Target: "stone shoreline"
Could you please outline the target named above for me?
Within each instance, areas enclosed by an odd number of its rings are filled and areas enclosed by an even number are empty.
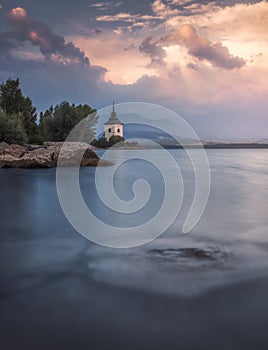
[[[45,146],[29,146],[27,147],[14,144],[10,145],[3,142],[0,145],[0,168],[29,168],[33,169],[46,168],[52,168],[57,166],[60,153],[63,143],[52,143]],[[76,142],[70,142],[64,150],[64,156],[61,155],[61,166],[76,166],[76,161],[81,153],[81,149],[86,149],[81,160],[80,166],[85,167],[108,166],[113,164],[109,161],[101,160],[89,145]]]

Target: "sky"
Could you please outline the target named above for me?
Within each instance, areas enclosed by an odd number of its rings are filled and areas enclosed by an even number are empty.
[[[157,104],[171,109],[188,121],[201,138],[231,140],[254,140],[268,139],[268,1],[204,0],[130,0],[97,2],[90,0],[49,0],[45,1],[13,0],[0,0],[0,81],[19,76],[23,92],[31,97],[39,111],[61,102],[86,103],[98,109],[111,104],[114,99],[117,103],[138,101]]]

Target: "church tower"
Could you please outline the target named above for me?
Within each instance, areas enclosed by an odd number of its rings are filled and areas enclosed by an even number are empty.
[[[123,137],[123,123],[120,121],[119,120],[115,111],[114,102],[113,103],[113,109],[111,115],[109,119],[104,125],[104,135],[107,140],[109,140],[111,136],[118,136]]]

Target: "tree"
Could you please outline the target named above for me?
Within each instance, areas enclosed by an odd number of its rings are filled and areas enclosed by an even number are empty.
[[[4,112],[0,110],[0,142],[5,142],[9,144],[10,144],[14,143],[22,145],[28,142],[27,135],[23,125],[23,118],[22,114],[16,114],[9,116]]]
[[[92,144],[94,146],[101,148],[109,148],[113,146],[118,143],[125,141],[126,140],[122,137],[120,136],[116,136],[114,135],[110,137],[108,141],[103,135],[102,137],[98,139],[93,141]]]
[[[5,112],[8,117],[20,114],[22,115],[22,120],[23,126],[28,138],[28,142],[34,142],[39,139],[40,135],[38,135],[38,127],[36,123],[37,117],[36,109],[33,105],[32,100],[28,97],[23,96],[22,92],[20,88],[20,83],[19,79],[9,79],[4,83],[0,84],[0,105],[1,109]]]
[[[98,119],[97,115],[96,110],[87,105],[81,105],[75,106],[75,104],[70,105],[68,102],[63,102],[59,105],[56,105],[55,108],[51,106],[44,114],[40,115],[40,127],[44,138],[49,141],[64,141],[69,134],[74,128],[78,123],[86,118],[86,125],[85,130],[81,129],[80,135],[77,135],[77,138],[82,137],[81,132],[87,132],[86,138],[89,140],[94,137],[95,129],[96,124]]]
[[[0,84],[0,109],[5,114],[5,127],[9,126],[13,128],[16,123],[23,137],[18,140],[26,140],[30,143],[43,143],[44,140],[51,141],[64,141],[71,131],[80,121],[84,120],[85,128],[81,128],[80,135],[76,135],[78,140],[82,136],[86,140],[93,140],[95,133],[95,127],[98,119],[96,110],[87,105],[71,105],[67,102],[62,102],[60,105],[52,106],[44,113],[40,113],[40,122],[38,126],[37,121],[37,113],[30,97],[24,97],[20,87],[20,83],[19,79],[9,79],[4,83]],[[11,140],[11,136],[8,137],[11,143],[15,143],[18,138],[12,133],[16,139]],[[6,119],[10,117],[10,124]]]
[[[18,113],[21,112],[22,107],[23,103],[23,97],[20,87],[19,89],[20,84],[19,79],[14,80],[10,79],[9,78],[6,82],[1,84],[0,87],[0,105],[2,110],[8,115],[13,115]]]
[[[49,140],[53,140],[53,117],[54,109],[52,105],[48,110],[45,111],[45,113],[41,112],[40,115],[40,121],[39,125],[41,134],[44,140],[49,141]]]

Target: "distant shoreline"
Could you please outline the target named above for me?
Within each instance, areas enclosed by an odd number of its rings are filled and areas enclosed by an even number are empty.
[[[149,147],[144,146],[136,147],[117,147],[119,148],[114,147],[113,150],[156,150],[161,148],[168,149],[199,149],[203,147],[205,149],[268,149],[268,144],[250,143],[224,143],[220,144],[203,144],[202,147],[199,145],[182,145],[184,146],[177,144],[171,145],[159,144],[159,147]],[[101,148],[95,147],[92,149],[97,150],[107,150],[111,148]]]
[[[205,144],[204,143],[203,148],[208,149],[268,149],[268,144],[248,143],[229,143],[227,144]],[[177,145],[161,145],[163,148],[168,149],[181,149],[185,148],[190,149],[198,149],[202,147],[198,145],[183,145],[185,146]]]

